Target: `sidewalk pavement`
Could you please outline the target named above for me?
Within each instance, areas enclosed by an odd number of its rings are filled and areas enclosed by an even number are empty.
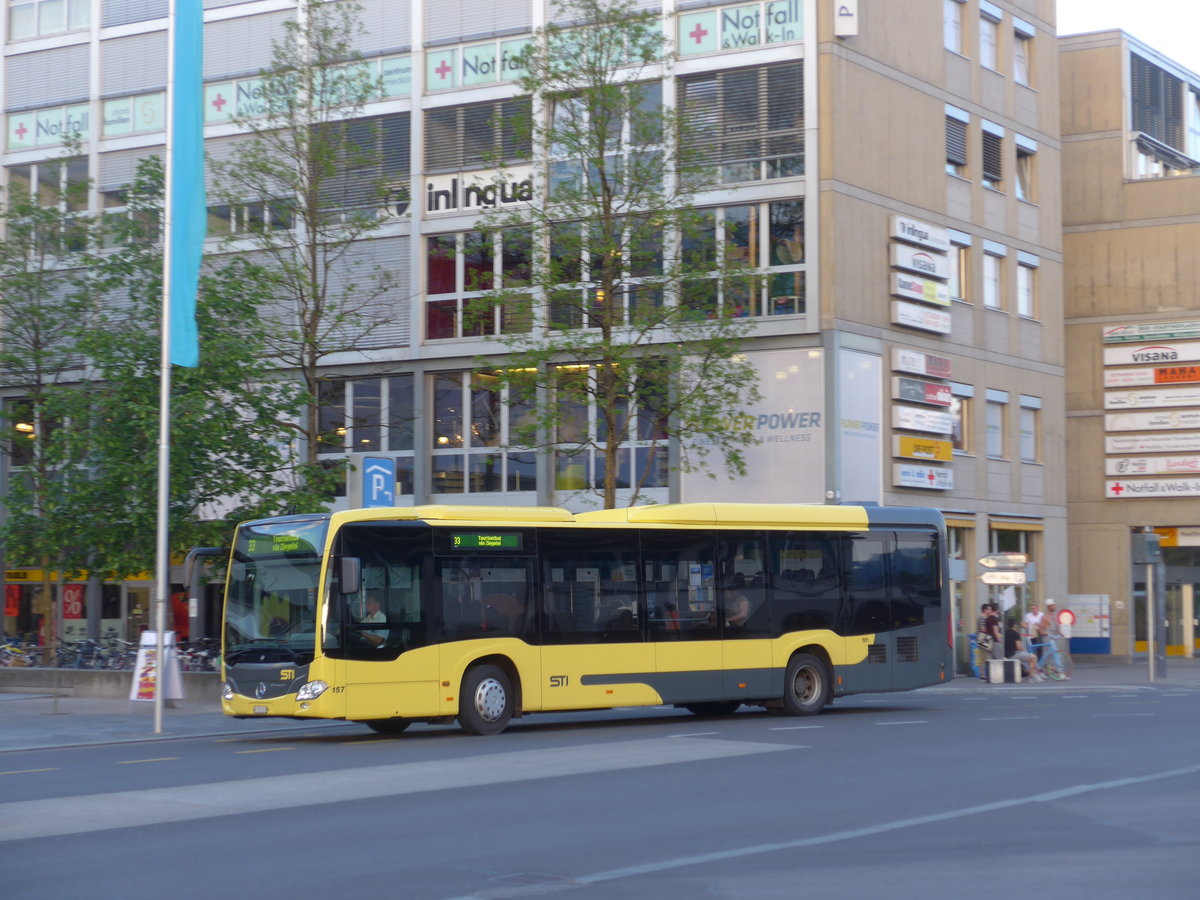
[[[116,699],[73,698],[31,693],[0,693],[0,752],[11,751],[197,737],[306,731],[346,724],[338,721],[274,719],[234,719],[223,716],[218,705],[210,702],[175,701],[174,707],[163,708],[162,733],[154,733],[154,703]],[[1076,657],[1071,681],[991,685],[969,676],[959,676],[952,682],[921,690],[934,692],[1027,690],[1032,691],[1126,690],[1131,691],[1200,690],[1200,659],[1168,659],[1165,678],[1149,682],[1147,663],[1093,662]]]

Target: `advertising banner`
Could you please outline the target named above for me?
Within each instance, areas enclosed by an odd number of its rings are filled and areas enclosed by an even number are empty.
[[[1110,391],[1105,394],[1104,401],[1106,409],[1139,409],[1173,407],[1191,407],[1200,406],[1200,386],[1127,391]]]
[[[137,659],[129,699],[133,701],[155,701],[159,677],[163,677],[162,686],[164,700],[179,700],[183,699],[181,668],[176,648],[175,631],[164,632],[164,644],[165,666],[159,666],[157,656],[157,632],[147,630],[141,634]]]
[[[825,475],[824,352],[818,349],[751,352],[746,355],[758,370],[762,401],[744,410],[740,418],[742,424],[759,442],[744,449],[743,454],[750,477],[729,479],[719,469],[712,478],[706,470],[681,473],[681,499],[685,502],[717,501],[824,503]],[[717,467],[720,461],[708,458]]]
[[[840,468],[838,478],[841,497],[846,502],[882,502],[883,479],[881,443],[882,395],[882,360],[878,354],[842,348],[838,357],[839,398],[840,407],[838,422]]]

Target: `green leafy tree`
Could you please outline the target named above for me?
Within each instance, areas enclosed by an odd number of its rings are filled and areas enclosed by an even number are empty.
[[[255,115],[240,115],[235,121],[249,133],[225,160],[212,161],[222,187],[219,195],[235,220],[240,216],[250,222],[230,239],[252,247],[275,301],[262,307],[270,349],[283,366],[298,374],[308,398],[296,428],[311,472],[316,473],[321,445],[342,447],[341,435],[322,433],[321,407],[324,366],[331,355],[360,350],[371,330],[394,315],[387,297],[394,286],[390,271],[371,259],[371,238],[382,227],[386,202],[398,190],[394,179],[408,175],[407,165],[383,152],[383,145],[408,147],[392,131],[408,122],[397,118],[374,120],[360,116],[366,103],[379,97],[380,82],[353,48],[361,29],[360,8],[356,3],[303,0],[296,20],[285,22],[286,37],[274,46],[272,65],[261,73],[263,108]]]
[[[74,289],[79,281],[78,252],[86,246],[88,222],[75,214],[86,202],[87,184],[69,181],[73,147],[62,158],[39,163],[38,190],[14,173],[0,215],[4,238],[0,243],[0,385],[9,396],[0,407],[0,444],[7,454],[8,472],[0,537],[9,564],[37,564],[44,574],[35,610],[47,625],[47,653],[55,641],[50,573],[70,564],[71,494],[83,450],[81,440],[63,425],[81,363],[74,340],[84,308]]]
[[[469,307],[475,331],[495,335],[508,354],[497,380],[531,409],[515,439],[569,454],[594,449],[605,471],[592,487],[606,508],[617,504],[621,447],[636,439],[649,448],[628,478],[629,503],[651,482],[671,440],[680,448],[679,466],[685,471],[722,469],[731,476],[744,473],[743,449],[755,440],[736,414],[759,397],[754,369],[740,353],[751,326],[732,301],[719,302],[718,240],[712,220],[694,209],[694,187],[707,179],[703,160],[695,156],[678,117],[662,104],[660,73],[670,67],[660,17],[621,0],[569,0],[554,6],[550,24],[538,31],[518,61],[521,89],[535,98],[529,115],[506,126],[531,134],[543,194],[531,204],[493,211],[483,218],[484,227],[501,237],[506,258],[529,258],[528,272],[507,265],[502,285],[485,280],[470,287],[485,293]],[[587,409],[594,409],[595,426],[586,425]],[[506,169],[498,183],[519,177]]]
[[[143,162],[126,195],[127,210],[105,219],[105,243],[113,248],[89,256],[88,321],[77,337],[78,349],[89,360],[87,375],[72,394],[71,423],[88,434],[87,479],[73,490],[73,508],[92,565],[119,575],[151,569],[155,555],[160,397],[162,250],[158,235],[163,183],[161,165],[156,157]],[[172,552],[224,541],[234,520],[321,504],[304,479],[293,476],[297,465],[288,428],[304,403],[303,393],[293,381],[281,378],[266,354],[266,326],[256,312],[267,299],[269,281],[251,259],[236,255],[208,257],[201,274],[197,306],[200,366],[173,370],[170,403],[170,539]]]

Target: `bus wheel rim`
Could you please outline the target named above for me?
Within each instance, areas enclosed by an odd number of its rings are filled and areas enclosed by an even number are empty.
[[[503,716],[507,701],[505,690],[502,684],[494,678],[486,678],[480,682],[475,691],[475,709],[484,720],[491,722],[497,721]]]
[[[814,670],[809,667],[802,667],[796,674],[793,685],[794,692],[799,701],[806,704],[815,701],[819,687],[819,678]]]

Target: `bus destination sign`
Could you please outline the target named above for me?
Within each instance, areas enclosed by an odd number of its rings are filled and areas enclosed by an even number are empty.
[[[452,546],[457,549],[522,549],[522,535],[518,533],[454,533],[452,537]]]

